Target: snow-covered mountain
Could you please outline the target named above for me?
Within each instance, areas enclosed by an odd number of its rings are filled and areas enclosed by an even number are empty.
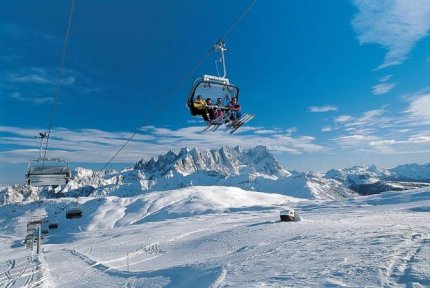
[[[171,151],[154,159],[138,161],[134,166],[120,171],[106,171],[98,172],[83,168],[77,168],[73,171],[71,180],[62,190],[58,187],[54,189],[48,188],[28,187],[17,185],[0,188],[0,204],[61,197],[98,196],[113,196],[126,197],[135,196],[154,191],[163,191],[192,186],[214,186],[235,187],[247,190],[270,193],[277,193],[298,198],[313,199],[336,199],[357,196],[357,193],[364,195],[393,190],[406,190],[424,186],[429,183],[413,183],[430,181],[430,164],[424,165],[413,164],[400,166],[390,170],[378,168],[374,166],[356,166],[346,169],[333,169],[324,174],[311,172],[289,171],[283,168],[268,150],[262,145],[245,151],[239,147],[232,148],[222,147],[218,149],[204,150],[183,148],[178,154]]]
[[[411,164],[401,165],[389,170],[395,174],[398,180],[418,181],[426,181],[430,182],[430,163],[424,164],[422,165],[414,163],[415,164]]]
[[[245,152],[238,146],[232,149],[227,147],[223,147],[219,149],[203,150],[183,148],[177,155],[171,151],[164,155],[159,156],[157,160],[152,159],[146,162],[142,160],[137,163],[134,168],[154,177],[167,176],[171,176],[176,173],[183,176],[187,176],[197,172],[210,172],[211,176],[217,174],[222,177],[227,177],[233,175],[249,174],[256,175],[266,175],[273,178],[289,176],[291,174],[281,166],[267,150],[265,146],[258,146]]]
[[[103,196],[110,195],[122,197],[134,196],[153,191],[160,191],[171,190],[191,186],[221,186],[236,187],[253,191],[275,193],[306,199],[337,199],[347,197],[356,196],[355,192],[345,187],[338,180],[325,178],[318,173],[306,172],[290,172],[283,168],[268,150],[262,145],[245,151],[238,147],[233,148],[223,147],[218,149],[204,150],[183,148],[178,154],[170,151],[164,155],[160,155],[157,160],[153,159],[147,161],[141,160],[132,168],[127,168],[121,171],[109,171],[97,172],[82,168],[77,168],[73,171],[71,180],[59,194],[57,190],[24,187],[16,185],[0,191],[0,196],[4,203],[18,202],[37,199],[37,195],[47,198],[62,196],[70,197],[87,196]]]
[[[77,169],[70,182],[62,192],[67,193],[77,193],[83,195],[101,195],[134,196],[146,192],[171,190],[191,186],[227,186],[262,192],[277,193],[300,198],[313,199],[334,199],[355,196],[354,192],[344,187],[336,180],[324,178],[320,175],[309,172],[289,172],[280,165],[273,156],[263,145],[245,151],[238,147],[233,148],[225,147],[209,150],[190,149],[184,148],[177,154],[171,151],[164,155],[159,156],[157,160],[152,159],[148,161],[140,160],[134,167],[118,172],[107,173],[98,175],[93,171],[81,168]]]
[[[367,195],[393,190],[391,191],[407,190],[422,187],[430,184],[421,182],[430,182],[430,163],[425,165],[414,164],[402,165],[392,169],[385,169],[379,168],[373,165],[369,166],[355,166],[351,168],[341,169],[333,169],[328,171],[324,176],[342,182],[347,187],[361,194]]]
[[[184,149],[177,154],[171,152],[149,161],[139,161],[135,166],[119,171],[97,172],[82,168],[75,169],[71,180],[65,187],[47,188],[28,187],[17,185],[0,188],[0,225],[0,251],[0,266],[5,275],[0,280],[0,287],[222,287],[266,286],[271,287],[411,287],[427,287],[429,282],[428,226],[430,215],[430,187],[403,192],[395,191],[343,200],[338,198],[358,195],[344,185],[375,185],[398,175],[391,171],[362,166],[343,170],[333,170],[326,174],[285,170],[263,146],[245,151],[237,147],[232,149],[224,147],[212,150]],[[30,224],[40,218],[43,235],[41,252],[37,257],[22,243],[32,246],[34,234]],[[300,215],[300,222],[279,222],[280,212],[292,208]],[[67,217],[73,209],[82,212],[82,218]]]

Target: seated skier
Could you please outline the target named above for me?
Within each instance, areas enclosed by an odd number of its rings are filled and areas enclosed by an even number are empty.
[[[215,119],[216,119],[215,114],[215,108],[210,106],[212,106],[211,98],[207,98],[206,101],[206,105],[210,107],[207,107],[207,111],[209,116],[209,120],[211,121]]]
[[[214,113],[215,119],[222,117],[224,115],[224,111],[225,110],[216,108],[214,109],[215,111]],[[222,98],[217,98],[217,100],[215,104],[218,107],[223,107],[222,100]]]
[[[233,97],[230,102],[227,106],[229,108],[231,108],[231,113],[230,120],[234,122],[235,121],[239,120],[241,117],[242,116],[240,110],[240,105],[237,104],[237,97]]]
[[[197,115],[201,115],[206,122],[210,121],[209,120],[209,114],[206,106],[207,104],[205,103],[207,102],[202,99],[202,95],[198,95],[196,100],[193,103],[193,107],[195,108],[196,114]]]

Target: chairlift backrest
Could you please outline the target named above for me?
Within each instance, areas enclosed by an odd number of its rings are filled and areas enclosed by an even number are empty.
[[[62,185],[66,184],[69,180],[71,175],[70,170],[66,162],[58,158],[41,158],[30,161],[28,166],[26,176],[26,181],[28,185],[37,186],[49,186]]]

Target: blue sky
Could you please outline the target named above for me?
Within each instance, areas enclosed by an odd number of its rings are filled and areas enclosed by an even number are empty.
[[[113,166],[119,167],[172,150],[176,153],[181,147],[214,148],[223,145],[249,147],[265,144],[287,169],[325,171],[329,169],[372,164],[386,168],[413,162],[430,163],[430,0],[355,1],[259,0],[225,39],[229,50],[226,55],[228,79],[240,88],[240,103],[244,112],[256,113],[256,118],[232,136],[221,129],[215,133],[200,133],[204,123],[188,114],[184,104],[192,82],[203,74],[216,74],[214,61],[220,56],[211,53],[193,74],[189,74],[211,47],[232,25],[252,1],[248,0],[188,1],[81,1],[77,0],[65,62],[60,92],[55,109],[48,157],[62,157],[71,164],[100,169],[139,126],[144,127],[115,160]],[[0,156],[0,183],[22,183],[27,161],[37,157],[38,144],[33,136],[48,129],[69,10],[70,1],[42,1],[6,0],[0,2]]]

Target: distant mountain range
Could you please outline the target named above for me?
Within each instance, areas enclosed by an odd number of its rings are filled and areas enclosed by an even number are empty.
[[[53,188],[27,187],[19,185],[7,186],[0,189],[0,203],[6,203],[26,201],[56,197],[100,196],[111,195],[122,197],[135,196],[146,192],[172,190],[189,186],[222,186],[237,187],[247,190],[270,193],[277,193],[299,198],[312,199],[336,199],[377,193],[390,190],[405,190],[430,185],[430,167],[430,163],[426,165],[411,164],[399,166],[393,169],[380,169],[374,166],[356,166],[351,168],[331,170],[325,174],[310,172],[288,171],[282,167],[268,150],[262,145],[245,151],[239,147],[232,148],[222,147],[218,149],[204,150],[183,148],[177,155],[171,151],[154,159],[148,161],[140,160],[132,167],[119,171],[104,171],[100,173],[85,168],[77,168],[73,171],[71,180],[61,191],[61,187]]]
[[[430,163],[422,165],[416,164],[401,165],[392,169],[381,169],[373,165],[369,166],[355,166],[351,168],[343,169],[333,169],[327,172],[324,177],[334,179],[343,183],[343,185],[353,190],[362,195],[374,194],[386,191],[398,191],[412,189],[430,185]]]

